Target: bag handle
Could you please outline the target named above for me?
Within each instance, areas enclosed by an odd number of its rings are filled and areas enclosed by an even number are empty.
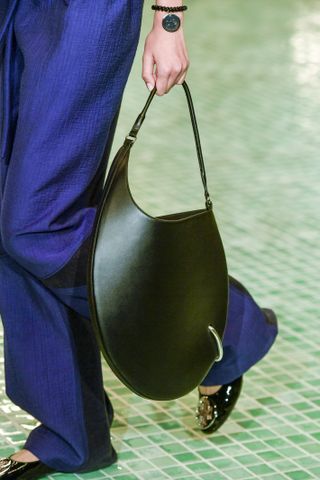
[[[212,209],[212,202],[210,198],[207,186],[207,182],[205,169],[199,135],[194,108],[189,88],[185,80],[184,80],[182,84],[187,98],[190,115],[193,129],[198,159],[202,181],[204,189],[205,201],[207,210]],[[125,137],[127,142],[134,143],[136,139],[139,130],[143,122],[148,108],[156,92],[156,87],[154,87],[152,91],[151,91],[144,107],[134,123],[132,128],[129,134]]]

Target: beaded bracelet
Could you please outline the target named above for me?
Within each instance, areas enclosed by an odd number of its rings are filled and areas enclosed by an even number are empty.
[[[171,6],[152,5],[151,8],[154,10],[167,11],[172,12],[179,11],[183,11],[187,9],[188,7],[185,5],[179,6],[175,6],[169,7]]]

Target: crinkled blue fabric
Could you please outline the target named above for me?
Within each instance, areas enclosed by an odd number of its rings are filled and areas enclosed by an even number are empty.
[[[52,275],[63,266],[91,232],[95,214],[96,194],[94,180],[102,158],[112,120],[119,107],[136,48],[141,19],[142,0],[109,1],[101,0],[90,1],[70,0],[67,4],[61,0],[50,2],[46,0],[24,0],[18,3],[14,19],[7,28],[3,57],[3,99],[1,145],[1,181],[2,187],[1,224],[2,243],[6,251],[16,258],[23,267],[42,278]]]
[[[143,0],[106,1],[98,0],[0,0],[0,190],[0,310],[4,331],[4,349],[6,392],[10,399],[40,422],[30,433],[24,446],[55,470],[66,472],[86,472],[105,467],[116,461],[117,455],[110,440],[110,425],[113,409],[103,385],[100,353],[86,309],[84,274],[84,246],[90,235],[97,204],[100,198],[123,93],[139,41]]]

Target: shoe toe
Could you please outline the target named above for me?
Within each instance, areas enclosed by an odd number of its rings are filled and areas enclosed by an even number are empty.
[[[37,479],[46,475],[50,473],[56,472],[56,470],[50,467],[39,460],[30,462],[21,462],[13,459],[9,457],[0,458],[0,476],[1,480],[17,480],[15,479],[24,480],[30,480]]]
[[[226,420],[235,406],[241,391],[243,378],[240,376],[232,382],[228,384],[222,385],[218,392],[210,395],[204,395],[199,392],[199,398],[195,416],[197,424],[203,432],[210,433],[217,430]]]

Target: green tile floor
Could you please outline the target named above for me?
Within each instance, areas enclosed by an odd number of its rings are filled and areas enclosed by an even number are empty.
[[[185,34],[191,63],[187,78],[194,102],[212,199],[226,250],[230,272],[247,286],[261,305],[274,308],[279,317],[280,335],[271,352],[245,375],[243,393],[229,421],[214,435],[205,437],[195,426],[194,417],[197,395],[196,391],[174,401],[155,402],[138,397],[121,384],[103,361],[105,385],[110,394],[116,413],[111,437],[119,454],[119,463],[107,469],[83,475],[54,474],[54,477],[127,480],[198,479],[207,480],[284,479],[299,480],[320,478],[319,258],[320,88],[320,17],[319,2],[311,0],[201,0],[188,0],[189,9],[185,14]],[[186,99],[182,86],[175,86],[168,95],[154,97],[131,154],[129,169],[130,185],[137,202],[153,216],[205,206]],[[151,3],[146,0],[140,43],[125,93],[111,158],[119,147],[147,98],[148,92],[141,77],[141,61],[144,39],[152,23]],[[6,398],[2,364],[0,415],[1,425],[0,456],[6,455],[20,448],[36,421]]]

